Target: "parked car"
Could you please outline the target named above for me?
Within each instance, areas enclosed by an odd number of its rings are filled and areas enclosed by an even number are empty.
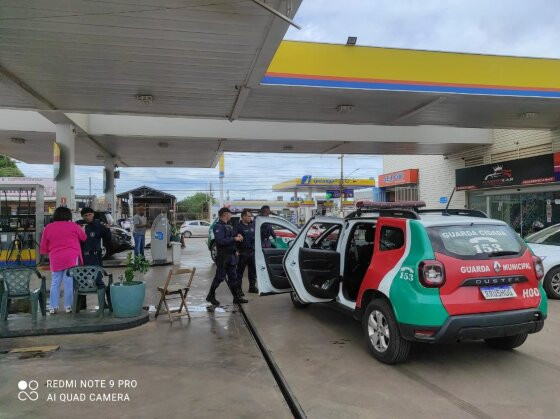
[[[544,268],[544,275],[543,286],[549,298],[560,299],[560,224],[556,224],[548,227],[540,231],[526,237],[525,240],[536,255],[540,257],[543,262]]]
[[[193,220],[189,221],[185,221],[180,228],[180,232],[185,238],[189,238],[194,236],[203,237],[208,236],[210,227],[210,223],[206,221],[202,220]]]
[[[289,230],[284,229],[280,227],[276,228],[273,224],[273,228],[276,235],[276,239],[272,241],[272,245],[276,248],[286,249],[291,242],[295,238],[295,234]],[[208,234],[207,246],[210,252],[211,257],[214,262],[216,261],[217,249],[214,236],[213,229],[214,224],[219,220],[216,217],[210,226]],[[241,212],[237,212],[233,211],[232,216],[230,222],[234,227],[240,220]],[[251,213],[255,219],[258,215],[258,209]]]
[[[134,249],[131,233],[113,224],[114,222],[111,214],[100,211],[94,211],[94,219],[98,220],[109,228],[111,232],[111,239],[112,243],[109,249],[103,241],[103,239],[101,245],[102,255],[105,260],[113,254],[124,251]]]
[[[260,236],[256,236],[256,260],[259,291],[261,295],[290,292],[293,305],[302,309],[314,303],[332,303],[351,311],[356,319],[360,319],[370,353],[379,361],[390,364],[406,361],[413,342],[441,343],[484,339],[489,346],[510,350],[523,344],[528,335],[542,330],[547,313],[547,300],[541,282],[544,272],[541,260],[532,254],[523,240],[504,222],[488,218],[481,212],[470,210],[391,210],[378,210],[376,217],[313,217],[301,230],[286,220],[276,217],[256,218],[256,230],[269,223],[276,227],[298,235],[288,248],[261,249]],[[317,224],[324,230],[318,237],[310,237],[310,233]]]

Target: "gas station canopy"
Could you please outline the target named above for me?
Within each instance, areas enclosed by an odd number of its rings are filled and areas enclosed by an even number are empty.
[[[340,178],[322,178],[306,175],[299,179],[294,179],[273,185],[273,191],[280,192],[295,192],[299,191],[310,192],[320,192],[330,190],[335,190],[340,188],[341,182]],[[343,179],[342,186],[345,190],[352,189],[350,190],[375,187],[375,179]]]
[[[2,153],[29,163],[51,163],[56,124],[72,124],[76,130],[76,164],[97,165],[109,156],[123,166],[180,167],[215,167],[218,155],[226,151],[257,152],[373,154],[448,154],[492,143],[491,128],[557,128],[560,124],[560,60],[522,58],[282,41],[289,24],[251,0],[212,2],[204,0],[71,1],[7,0],[0,2],[0,41],[3,47],[0,59],[0,146]],[[270,0],[265,4],[293,19],[301,0]]]

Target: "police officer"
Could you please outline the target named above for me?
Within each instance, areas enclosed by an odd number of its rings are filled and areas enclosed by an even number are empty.
[[[274,247],[271,242],[270,237],[277,239],[271,224],[268,223],[261,226],[261,238],[262,248],[269,248]],[[261,207],[260,214],[262,216],[267,217],[271,214],[270,206],[266,205]]]
[[[241,219],[234,229],[234,234],[240,234],[243,238],[243,240],[237,244],[239,255],[239,259],[237,267],[237,274],[238,282],[241,286],[246,265],[248,268],[249,288],[248,293],[259,293],[256,284],[255,248],[255,231],[251,213],[248,209],[244,209],[241,214]]]
[[[245,303],[249,302],[240,295],[241,289],[236,273],[236,267],[238,259],[236,248],[236,244],[244,239],[241,235],[234,235],[234,231],[232,226],[229,222],[231,218],[231,211],[225,207],[220,209],[218,213],[219,219],[215,224],[213,228],[217,248],[216,267],[216,274],[206,299],[210,303],[216,306],[221,305],[215,296],[215,292],[221,282],[225,280],[227,274],[227,282],[233,295],[233,303]]]
[[[76,222],[83,228],[86,235],[86,241],[82,243],[82,256],[84,265],[88,265],[103,266],[103,257],[101,249],[101,240],[105,245],[107,251],[110,251],[112,242],[110,229],[97,220],[94,220],[94,209],[86,207],[81,210],[82,219]],[[100,274],[96,280],[98,288],[102,288],[105,287],[102,274]],[[80,296],[80,307],[85,307],[85,296]]]

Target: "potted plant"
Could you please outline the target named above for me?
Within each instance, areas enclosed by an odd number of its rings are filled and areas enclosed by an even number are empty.
[[[145,283],[135,279],[135,271],[144,274],[150,269],[150,265],[143,255],[133,256],[131,252],[127,256],[127,263],[124,275],[125,280],[111,285],[110,293],[114,317],[135,317],[141,314],[145,296]]]
[[[175,242],[179,242],[181,241],[181,237],[180,230],[176,225],[171,226],[171,230],[170,241]]]

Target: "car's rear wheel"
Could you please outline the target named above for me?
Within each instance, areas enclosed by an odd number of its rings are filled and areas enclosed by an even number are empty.
[[[399,328],[391,306],[388,302],[382,299],[374,299],[367,306],[362,322],[363,331],[366,338],[368,347],[372,355],[381,362],[388,364],[394,364],[402,362],[408,358],[411,347],[411,342],[406,340],[401,336]]]
[[[192,232],[188,231],[186,231],[183,233],[183,237],[187,238],[191,238],[192,236]]]
[[[213,261],[216,262],[217,254],[217,247],[215,243],[215,242],[211,244],[210,250],[210,254]]]
[[[560,267],[556,267],[551,269],[550,269],[546,276],[544,280],[543,285],[548,297],[554,299],[560,299]]]
[[[499,349],[510,350],[518,347],[522,345],[526,340],[528,336],[528,333],[523,333],[521,334],[505,337],[493,338],[485,339],[485,342],[491,347]]]
[[[290,294],[291,300],[294,306],[295,307],[301,309],[309,307],[310,303],[305,303],[300,300],[296,293],[292,291]]]

